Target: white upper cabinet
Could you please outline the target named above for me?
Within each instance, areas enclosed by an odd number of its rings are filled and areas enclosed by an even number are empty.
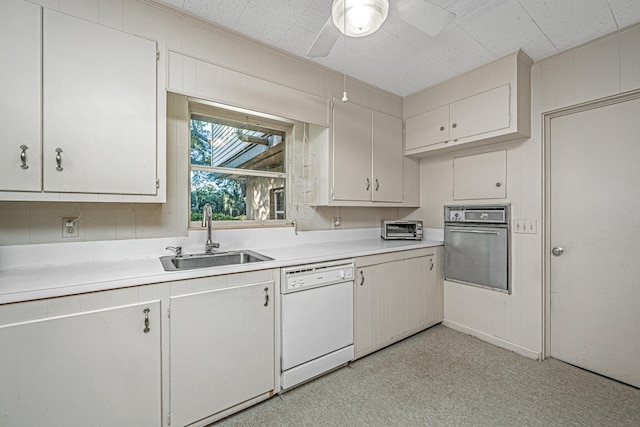
[[[372,175],[372,110],[350,102],[335,102],[333,109],[333,200],[366,201],[371,201]]]
[[[403,202],[403,172],[402,131],[402,119],[373,110],[372,160],[372,200],[383,202]]]
[[[526,137],[530,137],[530,75],[531,61],[523,52],[519,51],[506,57],[437,86],[406,98],[404,102],[405,132],[405,155],[416,157]]]
[[[453,196],[454,200],[487,199],[502,199],[506,197],[507,155],[505,150],[458,157],[453,158],[453,177],[454,185]]]
[[[406,119],[405,124],[406,138],[405,149],[409,151],[435,144],[445,142],[449,140],[449,131],[450,127],[449,118],[449,105],[445,105],[437,108]]]
[[[313,142],[319,162],[318,169],[318,177],[321,182],[327,181],[328,186],[320,185],[316,205],[354,206],[404,206],[409,199],[403,194],[404,180],[418,181],[418,172],[412,168],[411,173],[405,174],[402,138],[402,119],[350,102],[344,103],[336,100],[333,106],[332,134],[331,143],[327,145],[325,140],[318,138]],[[411,202],[415,204],[415,197],[410,197]]]
[[[0,148],[3,154],[0,160],[0,200],[33,200],[163,202],[166,189],[158,190],[161,166],[158,161],[164,158],[164,145],[158,142],[157,73],[157,47],[156,42],[22,1],[11,0],[0,5],[0,54],[0,78],[3,94],[0,106]]]
[[[19,0],[5,0],[0,3],[0,90],[2,94],[0,100],[0,190],[33,191],[41,191],[41,116],[40,109],[41,87],[41,10],[39,6]]]
[[[506,84],[501,86],[461,100],[460,100],[449,105],[450,117],[450,139],[455,141],[464,138],[509,128],[510,124],[510,84]]]
[[[43,98],[43,148],[44,190],[58,192],[132,194],[155,195],[156,189],[156,43],[151,41],[49,10],[44,10]]]

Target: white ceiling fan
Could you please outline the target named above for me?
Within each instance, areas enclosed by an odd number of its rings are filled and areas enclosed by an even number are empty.
[[[306,54],[310,57],[327,57],[331,50],[342,33],[350,37],[362,37],[377,31],[387,17],[389,9],[389,0],[334,0],[332,6],[332,13]],[[431,36],[435,36],[443,30],[448,24],[452,22],[456,15],[451,12],[424,0],[398,0],[392,2],[402,19],[419,30]]]

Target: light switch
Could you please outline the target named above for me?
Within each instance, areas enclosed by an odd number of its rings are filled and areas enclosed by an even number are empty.
[[[513,220],[512,229],[513,233],[528,234],[537,234],[537,220]]]

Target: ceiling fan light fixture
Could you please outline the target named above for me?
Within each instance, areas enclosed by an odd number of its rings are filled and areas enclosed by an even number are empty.
[[[332,18],[335,25],[344,35],[351,37],[363,37],[373,33],[379,29],[388,16],[389,5],[388,0],[334,0],[332,6]]]

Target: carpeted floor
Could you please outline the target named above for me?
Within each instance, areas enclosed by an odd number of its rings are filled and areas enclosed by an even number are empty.
[[[502,426],[640,426],[640,390],[597,375],[553,359],[536,361],[499,348],[472,337],[439,325],[357,361],[345,367],[218,422],[216,426]]]

